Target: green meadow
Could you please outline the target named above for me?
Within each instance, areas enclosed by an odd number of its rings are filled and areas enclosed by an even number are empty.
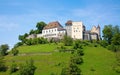
[[[17,56],[13,56],[10,54],[6,56],[5,57],[6,65],[9,67],[12,63],[12,61],[15,61],[16,64],[19,65],[22,63],[25,63],[25,61],[31,59],[31,57],[34,61],[34,63],[37,68],[35,71],[35,75],[60,75],[62,68],[68,65],[70,58],[73,55],[69,52],[59,52],[57,48],[59,45],[63,45],[61,44],[55,44],[54,43],[50,44],[35,45],[29,46],[22,46],[18,47],[19,53]],[[84,55],[83,57],[84,63],[81,63],[83,64],[79,66],[82,71],[82,74],[85,75],[120,75],[113,70],[113,66],[116,61],[115,57],[115,53],[112,52],[100,46],[96,47],[90,46],[91,47],[87,46],[89,47],[84,47]],[[0,75],[9,75],[9,70],[5,71],[7,72],[0,72]],[[72,46],[68,46],[68,47],[66,45],[66,49],[67,48],[72,48]],[[17,73],[13,73],[12,75],[16,75],[19,73],[15,72]]]

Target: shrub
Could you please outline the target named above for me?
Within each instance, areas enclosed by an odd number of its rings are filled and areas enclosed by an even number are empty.
[[[63,42],[65,46],[71,46],[73,44],[73,40],[70,36],[66,36],[66,34],[63,39]]]
[[[7,53],[8,48],[9,50],[9,46],[6,44],[4,44],[0,46],[0,54],[3,56],[5,56]]]
[[[81,75],[81,71],[79,67],[75,64],[71,62],[68,67],[63,68],[61,72],[61,75]]]
[[[12,51],[13,56],[15,56],[20,52],[15,48],[13,48]]]
[[[95,70],[92,66],[90,70],[92,71],[96,71]]]
[[[34,61],[32,59],[28,61],[26,61],[26,64],[21,64],[20,67],[19,71],[19,75],[34,75],[34,74],[36,67],[34,65]]]
[[[14,47],[15,48],[16,48],[23,45],[23,42],[19,42],[15,44]]]
[[[11,74],[17,71],[17,69],[18,71],[17,66],[13,60],[11,67],[10,65],[10,74]]]
[[[103,40],[101,40],[100,43],[101,46],[106,47],[108,45],[107,41]]]
[[[3,56],[0,55],[0,71],[6,71],[7,69],[6,65],[5,67],[5,62]]]
[[[114,45],[108,45],[107,48],[109,50],[116,52],[117,50],[116,51],[116,46]]]
[[[116,72],[119,73],[120,73],[120,66],[116,66],[115,69]]]
[[[97,47],[99,45],[95,44],[94,43],[94,47]]]
[[[83,56],[84,54],[83,49],[77,49],[77,53],[79,56]]]
[[[61,75],[69,75],[69,68],[62,68]]]
[[[72,63],[79,64],[83,63],[83,60],[81,56],[74,56],[73,57],[72,56],[70,60]]]

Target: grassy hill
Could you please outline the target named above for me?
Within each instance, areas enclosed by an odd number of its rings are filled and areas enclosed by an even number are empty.
[[[13,59],[17,64],[18,65],[22,63],[25,63],[25,61],[31,59],[31,57],[34,61],[35,65],[37,68],[35,72],[35,75],[50,75],[54,73],[56,75],[60,75],[61,71],[61,70],[63,67],[68,65],[70,58],[71,55],[73,55],[69,52],[61,52],[57,51],[57,47],[63,44],[43,44],[41,45],[26,46],[22,46],[17,49],[19,49],[19,53],[21,53],[17,56],[15,56],[9,55],[5,57],[6,63],[6,65],[10,66],[11,62],[12,64]],[[82,74],[85,75],[120,75],[116,73],[112,68],[115,62],[116,62],[115,55],[114,53],[104,48],[100,47],[101,46],[96,47],[90,46],[92,47],[85,47],[84,49],[84,53],[85,53],[83,57],[84,61],[84,63],[83,64],[79,66],[82,71]],[[5,72],[0,72],[0,75],[9,75],[9,71]],[[69,46],[67,47],[65,48],[73,48]],[[15,75],[17,75],[17,73],[12,74]]]
[[[113,66],[116,61],[115,56],[116,55],[112,52],[104,48],[100,47],[86,47],[84,51],[85,54],[83,58],[84,58],[84,62],[83,65],[80,66],[82,70],[83,75],[120,75],[114,71],[113,70]]]

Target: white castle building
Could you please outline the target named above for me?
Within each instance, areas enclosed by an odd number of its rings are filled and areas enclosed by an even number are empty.
[[[74,39],[87,40],[100,40],[100,28],[99,24],[96,28],[96,26],[93,26],[91,30],[86,30],[86,29],[82,22],[74,22],[70,20],[65,23],[65,28],[63,28],[63,27],[58,21],[52,22],[51,22],[43,28],[42,33],[43,34],[39,34],[33,35],[33,34],[28,36],[27,39],[32,38],[38,37],[37,38],[43,37],[49,39],[53,38],[56,39],[62,39],[64,35],[70,36],[70,37]]]
[[[62,25],[57,21],[55,22],[51,22],[46,26],[43,28],[42,33],[43,37],[46,38],[50,39],[53,38],[57,38],[61,39],[66,33],[66,29],[64,29]]]

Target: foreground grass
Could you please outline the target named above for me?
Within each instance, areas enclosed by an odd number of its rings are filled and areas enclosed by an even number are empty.
[[[84,51],[85,54],[83,58],[84,58],[84,62],[83,65],[80,66],[82,70],[83,75],[120,75],[114,71],[113,68],[114,63],[116,62],[115,55],[114,53],[104,48],[100,47],[86,47]]]

